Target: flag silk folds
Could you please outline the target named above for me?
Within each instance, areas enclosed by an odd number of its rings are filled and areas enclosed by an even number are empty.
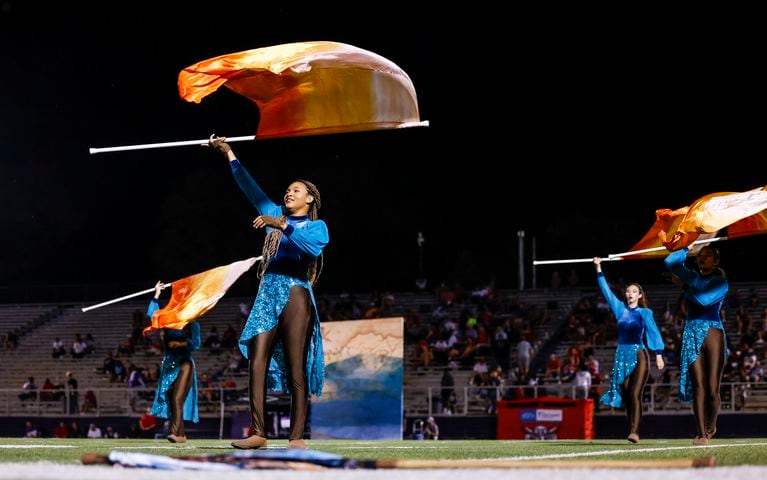
[[[172,282],[172,292],[171,299],[165,307],[155,312],[151,319],[151,325],[144,329],[144,334],[156,329],[166,328],[175,329],[182,329],[189,323],[201,316],[216,305],[233,283],[258,260],[254,257],[227,265],[218,267]]]
[[[672,236],[676,232],[679,225],[688,211],[690,207],[684,207],[675,210],[665,209],[660,209],[656,210],[656,221],[642,239],[628,250],[633,251],[657,249],[657,250],[624,257],[628,259],[650,258],[655,257],[666,256],[668,251],[659,247],[663,247],[659,235],[660,231]]]
[[[323,134],[407,127],[420,122],[416,92],[410,77],[399,66],[382,56],[347,44],[324,41],[283,44],[228,54],[205,60],[185,68],[179,73],[178,82],[179,95],[182,99],[197,103],[220,87],[225,86],[254,102],[260,110],[260,119],[256,134],[257,139]]]
[[[763,233],[767,233],[767,223],[764,210],[767,209],[767,187],[762,187],[744,192],[718,192],[709,194],[698,199],[691,205],[674,233],[662,231],[658,233],[661,243],[671,252],[688,246],[704,234],[715,234],[723,228],[728,227],[728,238]]]

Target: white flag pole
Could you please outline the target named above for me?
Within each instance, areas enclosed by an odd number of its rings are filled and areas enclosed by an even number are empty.
[[[658,251],[667,250],[665,246],[656,247],[625,252],[614,254],[609,254],[608,258],[618,257],[622,257]],[[724,237],[719,237],[704,239],[696,240],[689,245],[705,244],[720,241],[727,240],[729,237],[723,236]]]
[[[575,258],[571,259],[551,260],[539,260],[533,261],[533,265],[563,264],[572,263],[584,263],[593,262],[594,257],[587,258]],[[614,258],[602,258],[602,261],[619,261],[623,258],[616,257]]]
[[[147,293],[154,292],[156,288],[152,287],[152,288],[144,290],[127,295],[104,302],[94,305],[87,307],[83,307],[80,311],[84,312],[119,302],[128,299],[136,297]],[[161,288],[164,289],[172,285],[174,282],[163,284]],[[254,263],[263,260],[263,256],[255,257]]]
[[[202,140],[194,140],[145,144],[97,148],[90,148],[88,153],[93,154],[107,152],[138,150],[183,146],[207,146],[209,142],[209,139],[204,139]],[[226,143],[234,142],[254,140],[256,135],[249,135],[251,136],[226,137]]]
[[[84,312],[122,301],[127,299],[136,297],[147,293],[154,292],[156,288],[152,288],[148,289],[137,292],[117,298],[91,306],[82,308],[81,311]],[[172,284],[163,284],[163,289]]]

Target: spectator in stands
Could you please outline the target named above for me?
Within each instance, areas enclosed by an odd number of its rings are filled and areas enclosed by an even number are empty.
[[[30,376],[26,382],[21,387],[23,391],[19,395],[19,399],[23,401],[30,400],[37,400],[37,387],[34,380],[34,377]]]
[[[629,427],[628,442],[639,443],[638,431],[642,412],[642,393],[650,373],[649,356],[642,337],[646,336],[648,345],[655,353],[656,366],[661,371],[665,365],[663,358],[664,341],[654,320],[653,311],[647,307],[647,301],[643,288],[637,283],[629,283],[625,288],[626,303],[619,300],[610,288],[601,268],[601,258],[593,258],[597,274],[598,285],[617,321],[618,339],[609,391],[600,398],[601,403],[616,408],[624,407],[624,398]]]
[[[87,333],[84,341],[86,346],[85,347],[85,354],[90,354],[95,353],[96,349],[96,344],[95,339],[91,333]]]
[[[72,419],[69,429],[69,438],[83,438],[83,434],[76,421]]]
[[[102,432],[100,428],[95,424],[91,423],[89,427],[89,429],[86,435],[87,438],[92,439],[96,439],[103,438]]]
[[[47,376],[41,388],[40,397],[41,401],[54,401],[54,394],[55,386],[50,379]]]
[[[438,440],[439,436],[439,428],[433,416],[427,417],[427,419],[423,427],[424,438],[427,440]]]
[[[682,345],[679,362],[680,370],[679,399],[684,402],[692,401],[697,431],[693,445],[706,445],[711,437],[715,434],[720,406],[720,387],[725,361],[725,334],[720,312],[729,289],[729,285],[723,270],[719,267],[720,255],[716,248],[708,245],[699,250],[696,260],[699,271],[695,272],[685,266],[685,260],[689,250],[685,248],[670,253],[665,260],[665,265],[684,285],[685,290],[684,295],[687,307],[687,316],[684,327]]]
[[[195,364],[191,353],[199,349],[201,344],[200,324],[196,321],[187,324],[184,329],[179,330],[163,328],[162,333],[164,352],[160,376],[151,412],[155,417],[170,420],[170,432],[167,437],[168,441],[175,443],[185,443],[187,439],[185,432],[185,421],[199,422],[197,379]],[[150,319],[159,308],[158,300],[163,288],[162,282],[158,281],[155,287],[155,296],[150,302],[147,311],[147,315]]]
[[[591,374],[584,360],[579,363],[579,370],[576,372],[574,381],[575,387],[575,398],[580,399],[584,399],[588,397],[591,386]]]
[[[77,333],[71,349],[71,356],[76,359],[83,358],[86,353],[87,345],[82,338],[81,334]]]
[[[119,434],[113,429],[112,425],[107,425],[106,429],[104,433],[104,438],[109,438],[113,439],[120,438]]]
[[[25,427],[24,436],[27,438],[36,438],[41,436],[40,429],[29,420],[25,421]]]
[[[517,357],[520,373],[523,378],[528,376],[531,357],[532,355],[532,344],[528,341],[527,336],[523,336],[522,340],[517,344]]]
[[[70,433],[69,429],[64,421],[60,421],[58,425],[54,430],[53,435],[56,438],[68,438],[70,437]]]
[[[130,426],[127,433],[125,434],[125,438],[141,438],[141,433],[138,424],[134,422]]]
[[[110,377],[110,381],[115,381],[124,382],[126,379],[127,371],[125,366],[123,362],[119,358],[115,358],[113,367],[114,377]]]
[[[114,370],[115,360],[111,351],[107,352],[107,356],[103,359],[101,368],[97,370],[109,377],[110,381],[114,381]]]
[[[141,431],[141,438],[154,438],[157,425],[157,419],[151,412],[153,407],[147,407],[145,413],[140,417],[139,422],[139,427]]]
[[[78,382],[71,371],[67,371],[65,375],[67,378],[67,386],[69,406],[69,414],[75,414],[79,412],[79,401]]]
[[[66,349],[62,340],[57,336],[52,344],[52,357],[57,359],[62,358],[66,355]]]
[[[290,430],[288,448],[306,449],[303,438],[310,394],[320,395],[324,381],[324,359],[318,313],[312,287],[321,270],[322,253],[329,240],[327,225],[317,217],[321,201],[319,190],[310,182],[298,179],[289,185],[284,196],[284,206],[279,206],[270,200],[240,163],[225,139],[212,136],[209,142],[211,148],[226,156],[237,183],[259,213],[252,224],[256,228],[268,228],[263,249],[263,259],[259,273],[262,278],[254,305],[240,338],[240,349],[244,357],[250,359],[250,401],[252,426],[255,433],[247,438],[232,442],[233,447],[243,449],[262,448],[266,446],[266,433],[264,413],[268,376],[274,388],[290,390],[291,396]]]
[[[211,381],[207,373],[203,373],[200,377],[198,384],[198,398],[208,404],[212,404],[217,398],[214,396],[215,392]]]
[[[132,408],[135,408],[135,403],[138,398],[145,398],[146,381],[143,372],[143,368],[130,363],[128,370],[130,372],[128,376],[127,386],[129,390],[130,404]],[[139,390],[137,391],[131,391],[133,390]]]
[[[560,357],[555,353],[551,353],[546,363],[545,376],[546,379],[551,379],[558,380],[560,376],[560,371],[562,367],[562,363]]]
[[[89,389],[85,392],[84,399],[81,411],[83,413],[96,413],[98,405],[96,396],[94,391]]]

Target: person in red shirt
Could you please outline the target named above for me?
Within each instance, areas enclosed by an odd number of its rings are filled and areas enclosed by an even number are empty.
[[[69,438],[69,430],[64,421],[60,421],[58,425],[55,429],[53,435],[56,438]]]
[[[146,412],[140,417],[139,424],[142,433],[142,437],[147,438],[154,438],[155,432],[157,425],[157,418],[151,414],[151,407],[147,407]]]

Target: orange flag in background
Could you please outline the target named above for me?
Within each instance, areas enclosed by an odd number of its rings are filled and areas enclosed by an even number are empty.
[[[201,316],[215,306],[234,282],[256,262],[258,258],[254,257],[227,265],[219,267],[172,282],[172,295],[168,304],[163,308],[155,312],[151,319],[151,326],[144,329],[144,334],[156,329],[166,328],[181,329],[186,325]]]
[[[179,96],[186,101],[198,103],[206,96],[224,86],[246,97],[256,104],[260,110],[260,119],[255,138],[272,138],[394,128],[418,125],[420,121],[417,99],[413,84],[406,72],[389,60],[377,54],[347,44],[324,41],[283,44],[224,55],[199,62],[183,69],[178,76]]]
[[[723,228],[728,227],[728,237],[767,233],[767,223],[764,210],[767,209],[767,190],[764,186],[744,192],[718,192],[709,194],[700,198],[693,203],[678,226],[675,232],[661,231],[658,234],[663,246],[672,251],[678,250],[688,246],[704,234],[715,234]]]

